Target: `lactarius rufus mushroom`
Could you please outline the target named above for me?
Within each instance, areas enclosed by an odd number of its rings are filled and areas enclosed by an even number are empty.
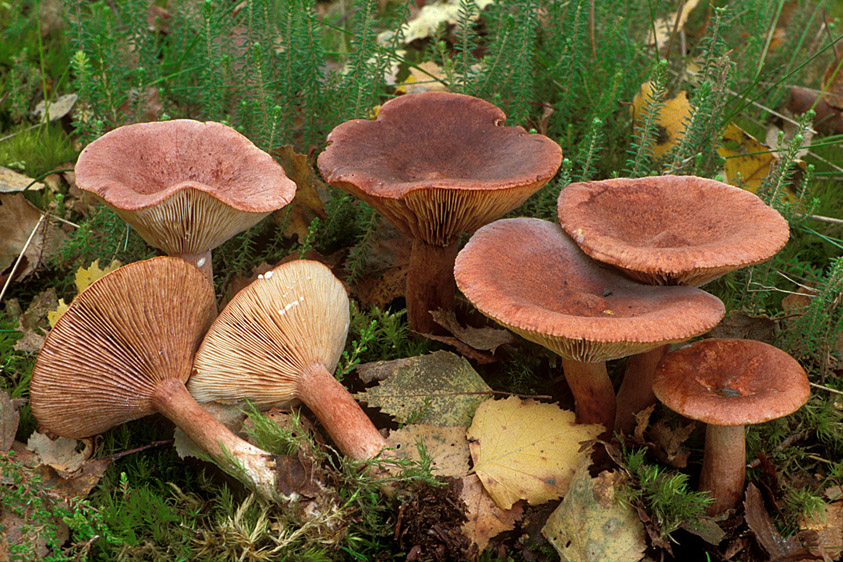
[[[611,431],[615,415],[615,396],[604,362],[704,333],[716,325],[724,314],[723,304],[715,297],[693,287],[657,287],[639,284],[586,256],[558,225],[537,219],[517,218],[496,221],[479,229],[457,256],[455,267],[456,283],[465,296],[484,314],[518,334],[553,351],[562,357],[564,373],[576,402],[577,422],[599,423]]]
[[[684,416],[707,423],[703,464],[699,489],[710,491],[715,500],[709,507],[710,514],[718,514],[735,506],[743,495],[746,463],[745,446],[745,425],[764,422],[788,415],[803,405],[809,397],[810,387],[806,374],[797,361],[783,351],[763,342],[737,339],[709,339],[692,343],[666,355],[657,367],[653,389],[659,400],[672,410]]]
[[[561,149],[554,141],[540,134],[530,134],[518,126],[503,126],[506,116],[499,108],[480,99],[454,93],[427,92],[397,97],[383,105],[376,120],[353,120],[339,125],[328,136],[328,146],[318,159],[318,166],[327,183],[352,194],[370,204],[413,241],[405,295],[409,325],[417,332],[430,333],[439,330],[428,311],[439,309],[452,310],[454,297],[453,265],[460,233],[473,231],[518,206],[553,177],[561,163]]]
[[[172,421],[215,461],[265,498],[275,496],[275,464],[268,453],[239,438],[202,408],[188,393],[185,384],[191,372],[194,353],[216,314],[216,303],[212,284],[196,267],[176,258],[159,257],[124,266],[98,280],[79,294],[49,333],[33,370],[30,392],[32,411],[42,426],[53,433],[70,438],[83,438],[101,433],[116,425],[158,412]]]
[[[332,375],[345,345],[349,321],[349,300],[341,283],[321,262],[298,260],[285,263],[266,273],[235,296],[213,324],[197,352],[194,373],[189,383],[191,394],[201,402],[235,402],[246,398],[257,406],[284,405],[300,400],[313,412],[341,451],[351,458],[364,459],[376,456],[387,443],[345,387]]]
[[[211,251],[233,236],[253,226],[271,212],[284,206],[292,200],[296,189],[293,181],[287,178],[281,166],[237,131],[219,123],[188,120],[174,120],[128,125],[111,131],[88,145],[80,154],[75,168],[78,187],[94,194],[140,234],[146,242],[174,257],[180,257],[199,267],[210,278],[212,274]]]
[[[785,245],[789,237],[788,222],[774,209],[750,192],[713,180],[691,176],[657,176],[634,179],[623,178],[571,184],[561,191],[558,200],[558,214],[561,225],[586,254],[599,261],[613,265],[634,279],[651,285],[684,285],[698,287],[734,270],[766,261]],[[629,433],[634,428],[634,414],[656,401],[651,389],[655,366],[670,348],[660,347],[647,353],[630,357],[618,395],[617,430]]]

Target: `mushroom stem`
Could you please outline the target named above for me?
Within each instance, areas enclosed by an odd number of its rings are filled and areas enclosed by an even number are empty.
[[[297,384],[297,397],[314,413],[342,453],[357,460],[369,459],[377,455],[387,444],[384,438],[346,388],[321,364],[314,364],[302,372]]]
[[[457,240],[446,246],[432,245],[418,239],[413,239],[405,295],[408,321],[410,326],[415,332],[440,334],[444,331],[433,319],[429,312],[441,308],[450,312],[454,307],[455,285],[453,272],[455,260],[459,249]]]
[[[152,407],[173,422],[178,427],[219,465],[250,487],[265,499],[274,499],[277,495],[274,463],[270,454],[240,438],[198,404],[194,398],[190,395],[182,381],[176,378],[166,378],[157,383],[151,397]]]
[[[699,488],[703,491],[709,491],[714,499],[707,510],[710,515],[719,514],[737,505],[743,494],[746,467],[745,448],[745,425],[729,426],[721,426],[708,424],[706,430],[704,456]]]
[[[576,415],[576,421],[583,424],[596,423],[602,424],[606,430],[603,435],[611,431],[615,419],[616,401],[613,387],[607,372],[605,362],[589,363],[563,358],[562,361],[565,378],[575,399]]]
[[[656,398],[652,388],[656,365],[669,350],[671,345],[662,345],[652,350],[631,356],[627,362],[623,380],[617,392],[617,410],[614,425],[615,431],[629,435],[634,430],[636,422],[635,414],[655,403]]]
[[[187,254],[173,255],[173,257],[177,257],[184,260],[200,269],[200,270],[207,278],[213,282],[213,274],[211,250],[194,254]]]

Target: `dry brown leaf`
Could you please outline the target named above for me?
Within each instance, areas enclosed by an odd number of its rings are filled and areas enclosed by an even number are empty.
[[[18,428],[19,420],[19,414],[8,394],[0,389],[0,454],[7,452],[12,446]]]
[[[655,456],[662,462],[676,468],[685,468],[687,465],[687,460],[690,453],[683,445],[694,430],[696,424],[693,422],[672,429],[663,418],[651,427],[650,431],[650,435],[654,441],[654,445],[651,449]]]
[[[437,426],[422,424],[413,424],[391,432],[387,441],[388,445],[394,449],[393,454],[398,458],[406,458],[416,461],[421,461],[418,445],[420,442],[431,461],[431,472],[437,476],[462,477],[468,473],[470,453],[464,426]]]
[[[839,501],[826,505],[822,513],[811,516],[800,515],[797,521],[800,530],[812,530],[817,532],[817,545],[810,549],[821,556],[827,562],[838,559],[843,552],[843,501]]]
[[[473,474],[462,478],[462,487],[460,495],[467,507],[467,514],[468,520],[462,527],[463,532],[478,548],[478,552],[482,552],[488,545],[490,539],[505,531],[513,529],[517,521],[522,518],[524,510],[521,502],[515,503],[510,510],[502,510],[488,494],[477,476]]]
[[[658,134],[655,142],[652,147],[652,159],[659,159],[672,149],[685,136],[685,125],[687,120],[691,115],[691,108],[685,91],[681,91],[673,98],[664,100],[656,122],[658,129]],[[634,98],[630,110],[637,127],[641,125],[641,120],[646,113],[647,101],[652,95],[653,83],[648,81],[642,84],[640,90]]]
[[[839,110],[843,108],[843,51],[839,56],[829,64],[825,71],[822,81],[823,99],[829,106]]]
[[[578,466],[564,499],[548,519],[541,532],[555,548],[564,562],[590,562],[595,561],[636,562],[642,558],[647,545],[645,539],[645,530],[635,510],[630,506],[615,500],[615,490],[621,476],[618,472],[602,471],[595,479],[589,476],[587,463],[583,462]]]
[[[78,498],[86,498],[99,482],[112,461],[107,457],[86,460],[80,469],[69,477],[64,477],[56,470],[49,466],[41,466],[36,469],[41,476],[41,481],[52,496],[63,499]]]
[[[284,233],[285,236],[297,236],[299,241],[304,240],[310,224],[315,217],[323,218],[327,216],[323,201],[318,192],[315,185],[315,174],[306,154],[297,153],[291,145],[284,145],[274,151],[274,155],[279,159],[288,178],[295,182],[297,188],[293,201],[284,208],[275,213],[280,216],[284,214],[289,219]]]
[[[406,280],[408,265],[388,269],[375,276],[364,277],[356,284],[356,295],[361,307],[366,309],[374,307],[383,309],[397,298],[404,296],[406,288]]]
[[[10,271],[12,265],[23,251],[23,258],[15,273],[14,280],[20,280],[31,274],[40,264],[60,247],[66,237],[62,231],[51,225],[49,220],[43,221],[27,247],[27,241],[41,219],[42,213],[26,199],[22,193],[0,193],[0,273],[0,283],[4,282]]]
[[[398,369],[413,364],[413,357],[408,358],[403,358],[392,360],[372,362],[358,365],[355,369],[361,381],[367,384],[377,381],[381,381],[393,375]]]
[[[40,182],[36,182],[31,185],[32,179],[24,175],[7,168],[0,166],[0,193],[11,193],[23,191],[28,186],[28,190],[36,191],[44,189],[44,184]]]
[[[80,471],[93,451],[93,447],[86,441],[86,448],[82,451],[76,451],[79,442],[75,439],[59,437],[55,440],[50,439],[47,435],[35,431],[28,439],[27,446],[29,450],[38,454],[41,464],[51,466],[63,478],[71,478]]]
[[[488,327],[484,328],[464,327],[458,322],[454,313],[440,309],[430,312],[435,322],[447,330],[464,343],[477,350],[489,351],[493,354],[499,346],[506,344],[514,344],[517,340],[513,334],[505,329]]]
[[[775,320],[763,315],[753,316],[739,310],[731,310],[725,317],[708,335],[710,337],[725,338],[750,339],[772,343],[778,331],[778,326]]]
[[[589,455],[589,451],[579,452],[581,442],[593,439],[604,430],[601,425],[595,424],[584,425],[576,424],[574,412],[563,410],[556,405],[511,397],[501,400],[489,399],[478,407],[468,433],[469,443],[475,471],[494,500],[503,509],[509,509],[518,499],[525,499],[532,505],[543,503],[564,495],[579,459]]]
[[[772,559],[784,558],[798,560],[800,555],[812,556],[794,537],[784,538],[775,527],[765,508],[760,492],[754,484],[751,483],[747,486],[744,503],[746,523],[755,536],[759,543]]]
[[[54,121],[62,118],[70,112],[78,99],[78,95],[73,93],[60,96],[54,101],[49,102],[49,106],[43,101],[39,102],[32,113],[40,120],[45,118],[49,121]]]

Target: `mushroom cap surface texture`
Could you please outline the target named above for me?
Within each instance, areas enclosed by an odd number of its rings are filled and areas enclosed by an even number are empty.
[[[562,190],[558,199],[558,216],[563,228],[589,256],[597,260],[618,267],[630,276],[645,283],[699,286],[736,269],[765,261],[781,249],[790,237],[786,219],[751,192],[713,180],[691,176],[658,176],[633,179],[623,178],[571,184]]]
[[[321,364],[329,372],[333,372],[344,348],[349,324],[349,301],[343,285],[324,264],[310,260],[295,260],[280,265],[263,275],[236,295],[228,304],[210,328],[196,355],[193,374],[187,387],[198,402],[234,402],[245,398],[260,406],[285,404],[297,398],[297,382],[302,373],[312,365]]]
[[[338,126],[327,136],[328,146],[318,159],[318,168],[327,182],[369,203],[407,235],[432,245],[447,246],[462,232],[471,232],[518,206],[553,177],[561,164],[562,150],[554,141],[540,134],[529,134],[521,126],[504,126],[505,114],[494,105],[475,97],[445,92],[426,92],[400,96],[384,104],[375,120],[352,120]]]
[[[714,296],[693,287],[657,287],[634,282],[613,269],[590,259],[556,224],[533,218],[501,219],[478,230],[456,257],[455,278],[459,289],[481,312],[527,339],[540,344],[569,359],[595,363],[646,351],[667,343],[680,342],[709,331],[721,320],[725,312],[723,303]]]
[[[81,153],[76,164],[76,180],[79,187],[94,194],[113,209],[151,245],[172,254],[197,254],[215,248],[236,234],[251,227],[271,212],[284,206],[292,200],[297,187],[275,160],[234,129],[218,123],[182,119],[178,120],[134,124],[115,129],[89,144]]]
[[[714,425],[731,426],[760,423],[785,416],[800,408],[809,399],[810,387],[806,374],[798,362],[785,352],[768,344],[754,340],[716,338],[698,341],[671,352],[662,359],[656,369],[653,390],[658,399],[670,409],[686,417]]]
[[[216,314],[216,302],[212,283],[195,267],[180,259],[167,257],[159,257],[123,266],[96,281],[77,296],[49,333],[34,366],[30,390],[32,411],[40,423],[49,431],[65,437],[81,438],[101,433],[116,425],[154,413],[150,398],[158,382],[172,377],[185,382],[190,375],[194,353]]]

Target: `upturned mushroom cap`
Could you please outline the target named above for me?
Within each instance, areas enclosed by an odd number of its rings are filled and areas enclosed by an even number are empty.
[[[518,206],[553,177],[561,163],[561,149],[554,141],[540,134],[528,134],[521,126],[504,127],[505,115],[499,108],[478,98],[445,92],[426,92],[398,97],[383,104],[376,120],[352,120],[337,126],[328,137],[328,146],[318,159],[318,167],[327,182],[369,203],[407,235],[435,246],[448,246],[461,232],[471,232]]]
[[[209,330],[196,355],[193,375],[188,384],[189,391],[200,402],[232,402],[246,398],[259,406],[286,404],[298,398],[298,384],[303,372],[313,365],[320,365],[332,373],[344,348],[349,324],[349,300],[341,282],[322,263],[306,260],[295,260],[281,265],[268,272],[237,294],[228,304]]]
[[[460,290],[481,312],[525,338],[548,348],[565,358],[592,363],[614,359],[645,351],[666,343],[683,341],[710,330],[721,320],[725,312],[722,302],[715,297],[693,287],[654,287],[637,283],[587,257],[557,225],[533,218],[516,218],[496,221],[478,230],[458,255],[455,268],[455,279]]]
[[[810,396],[810,387],[806,374],[798,362],[785,352],[771,345],[753,340],[731,339],[706,339],[688,345],[666,355],[657,366],[653,390],[658,399],[670,409],[686,417],[714,425],[731,426],[760,423],[788,415],[803,405]]]
[[[215,248],[236,234],[251,227],[271,212],[284,206],[292,200],[296,188],[281,166],[237,131],[219,123],[188,120],[174,120],[130,125],[113,130],[90,144],[80,154],[75,168],[77,185],[82,189],[93,193],[112,208],[150,244],[172,255],[199,254]]]
[[[766,261],[785,245],[789,236],[788,224],[780,214],[752,193],[713,180],[689,176],[659,176],[634,179],[623,178],[571,184],[562,190],[558,199],[558,217],[563,228],[589,256],[619,268],[632,277],[648,284],[700,286],[735,269]]]
[[[125,266],[103,277],[79,294],[49,333],[34,367],[30,389],[32,411],[40,423],[51,432],[67,437],[80,438],[101,433],[116,425],[154,413],[152,395],[158,383],[171,377],[185,382],[190,374],[194,353],[216,314],[216,303],[212,284],[197,268],[179,259],[159,257]]]

